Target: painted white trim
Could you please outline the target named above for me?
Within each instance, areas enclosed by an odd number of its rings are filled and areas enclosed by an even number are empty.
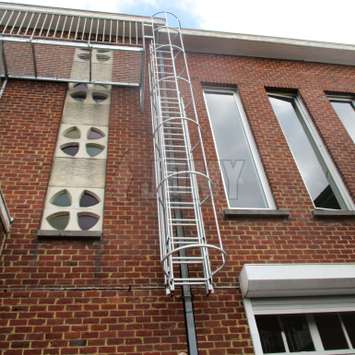
[[[276,209],[275,203],[260,157],[249,123],[237,90],[218,88],[209,88],[207,87],[203,89],[203,96],[209,124],[212,135],[214,145],[214,149],[216,154],[220,173],[228,208],[236,210],[272,210]],[[228,192],[218,151],[215,135],[207,102],[206,93],[210,93],[232,95],[236,104],[236,107],[239,112],[244,130],[251,152],[263,193],[268,207],[257,207],[253,208],[241,207],[231,207],[229,199]]]
[[[354,95],[327,95],[327,97],[332,108],[338,118],[344,129],[352,140],[355,145],[355,139],[344,123],[342,117],[339,116],[332,104],[332,102],[336,102],[349,103],[354,111],[355,111],[355,99]],[[355,121],[353,124],[355,125]]]
[[[0,189],[0,218],[6,232],[8,233],[10,230],[10,228],[12,220],[3,195]]]
[[[307,137],[308,137],[310,143],[313,148],[323,171],[333,189],[334,194],[338,197],[338,201],[343,209],[354,210],[355,206],[353,201],[327,149],[312,120],[312,119],[301,98],[298,94],[278,92],[273,92],[271,91],[267,93],[269,97],[276,97],[292,100],[297,108],[296,113]],[[314,208],[318,209],[327,210],[326,208],[320,208],[315,206],[310,192],[307,185],[305,183],[301,172],[298,166],[297,160],[294,155],[291,149],[289,148],[291,154],[297,167]],[[281,126],[280,128],[288,145],[287,138]],[[271,103],[270,104],[270,105],[273,110]]]
[[[258,330],[255,316],[259,314],[281,315],[284,314],[304,314],[306,317],[312,339],[316,350],[312,351],[290,352],[287,345],[286,347],[286,351],[281,353],[268,353],[268,355],[284,355],[288,354],[307,355],[354,355],[354,349],[351,345],[347,331],[341,318],[340,321],[348,345],[351,349],[329,350],[324,350],[320,335],[313,316],[314,313],[319,313],[320,307],[312,309],[307,309],[302,312],[294,312],[294,308],[291,308],[286,312],[279,313],[275,312],[268,313],[266,308],[264,313],[255,309],[255,300],[249,299],[244,299],[243,301],[251,336],[255,355],[263,355],[261,340]],[[332,309],[324,309],[323,313],[336,313],[350,311],[354,312],[354,308],[344,310],[342,302],[344,298],[338,297],[333,297],[333,304],[339,306]],[[303,300],[308,300],[316,304],[317,300],[321,305],[325,298],[313,298],[309,297]],[[280,301],[278,298],[273,298],[267,300],[270,304],[273,303],[276,310]],[[299,298],[297,297],[287,299],[291,303],[299,303]],[[352,298],[355,302],[355,297]],[[332,298],[326,298],[329,300]]]
[[[251,298],[260,297],[280,297],[342,295],[355,295],[355,264],[245,264],[243,267],[239,277],[241,290],[243,297]]]
[[[257,355],[263,355],[263,352],[260,338],[255,318],[252,305],[251,300],[247,299],[244,299],[243,302],[249,327],[249,329],[254,349],[254,354]]]
[[[254,315],[269,315],[274,314],[278,315],[285,314],[298,314],[321,313],[344,312],[355,311],[355,296],[330,296],[308,297],[299,297],[281,297],[255,298],[250,299],[252,303],[253,311]]]

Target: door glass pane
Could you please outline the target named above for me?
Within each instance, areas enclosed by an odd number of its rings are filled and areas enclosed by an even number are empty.
[[[324,349],[326,350],[345,349],[349,349],[337,314],[315,314],[314,318],[318,328],[323,345]]]
[[[263,350],[264,353],[276,353],[285,352],[285,348],[283,343],[280,326],[278,321],[277,316],[271,315],[256,316],[256,321]]]
[[[334,209],[341,209],[340,205],[335,195],[332,187],[322,167],[315,151],[306,133],[301,120],[296,110],[293,98],[283,98],[269,97],[272,106],[286,139],[308,191],[316,207]]]
[[[351,102],[347,102],[331,101],[331,103],[339,118],[343,124],[353,141],[355,144],[355,110],[353,105]]]
[[[210,121],[214,136],[222,173],[230,207],[243,208],[267,208],[268,206],[265,194],[260,179],[244,124],[235,99],[234,94],[218,93],[211,93],[207,92],[206,98]]]
[[[348,313],[343,313],[341,316],[343,321],[349,337],[353,348],[355,348],[355,312],[346,312]]]
[[[314,351],[315,349],[311,337],[306,317],[302,315],[286,315],[284,316],[280,316],[281,321],[286,337],[290,352],[309,351]]]

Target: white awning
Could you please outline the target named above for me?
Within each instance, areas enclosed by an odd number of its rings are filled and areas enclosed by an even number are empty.
[[[245,264],[240,274],[240,286],[243,297],[247,298],[268,297],[284,297],[307,296],[355,295],[355,264],[347,264]]]

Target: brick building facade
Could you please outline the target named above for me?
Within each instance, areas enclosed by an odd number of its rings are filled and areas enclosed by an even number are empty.
[[[256,40],[254,53],[233,54],[216,49],[216,37],[186,31],[187,58],[211,177],[213,181],[217,215],[228,263],[214,278],[215,291],[207,296],[203,288],[191,287],[194,324],[199,355],[283,353],[307,351],[311,354],[355,354],[354,332],[355,292],[355,216],[353,208],[315,208],[268,96],[270,92],[288,93],[300,98],[321,139],[322,146],[334,164],[349,196],[355,197],[355,147],[349,132],[332,106],[329,95],[351,100],[355,97],[355,69],[348,61],[355,58],[355,47],[330,49],[326,44],[317,44],[324,59],[306,58],[314,49],[311,44],[303,44],[305,61],[286,50],[296,45],[291,41],[279,52],[273,51],[275,59],[261,53],[266,40]],[[0,313],[0,348],[3,354],[180,354],[188,352],[190,339],[186,327],[184,295],[178,286],[173,296],[166,296],[160,257],[154,179],[154,162],[149,94],[149,86],[145,85],[144,111],[140,109],[139,87],[111,86],[110,101],[102,226],[99,238],[60,234],[53,237],[39,234],[67,95],[71,89],[66,82],[25,80],[10,77],[0,100],[0,186],[13,221],[10,232],[3,232],[4,240],[0,262],[1,286]],[[206,88],[215,92],[222,89],[237,94],[246,117],[274,204],[273,209],[233,208],[228,205],[204,94]],[[128,52],[114,62],[112,71],[122,81],[139,81],[139,70],[130,68],[130,59],[138,69],[138,56]],[[329,331],[327,325],[336,313],[345,335],[338,335],[340,341],[330,345],[321,337]],[[243,292],[238,280],[244,265],[250,266],[245,274],[248,284]],[[193,50],[194,37],[204,42],[204,53]],[[263,270],[260,280],[253,270],[254,263]],[[275,266],[275,271],[263,269],[263,265]],[[65,58],[74,56],[73,50],[67,50]],[[303,312],[293,310],[294,305],[301,305]],[[277,314],[280,325],[272,325]],[[333,323],[333,334],[337,334],[338,327]],[[278,343],[280,333],[283,338],[283,346]],[[286,271],[290,279],[280,277]],[[296,325],[289,325],[287,315]]]

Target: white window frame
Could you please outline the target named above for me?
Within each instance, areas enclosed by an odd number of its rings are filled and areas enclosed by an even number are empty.
[[[287,355],[293,354],[298,355],[354,355],[355,349],[352,345],[343,322],[341,318],[339,318],[349,349],[331,350],[324,350],[320,335],[315,323],[313,315],[315,313],[344,313],[348,311],[354,312],[355,297],[348,297],[344,298],[340,297],[331,297],[319,298],[319,304],[317,305],[313,297],[311,303],[313,303],[315,308],[312,311],[309,307],[307,300],[312,298],[288,298],[288,301],[294,300],[296,307],[292,307],[292,301],[289,309],[282,307],[279,313],[277,309],[280,303],[282,303],[283,298],[279,298],[275,297],[266,301],[269,305],[264,311],[258,307],[258,309],[255,313],[253,305],[253,299],[245,298],[243,301],[254,349],[255,355],[264,355],[262,348],[262,345],[256,322],[256,315],[271,315],[294,314],[301,314],[306,316],[312,340],[316,350],[315,351],[297,352],[289,352],[285,336],[283,332],[281,333],[286,352],[281,353],[265,353],[265,355]],[[331,307],[323,305],[323,301],[324,299],[326,304],[331,299]],[[304,309],[299,305],[305,302],[306,308]],[[272,310],[272,305],[274,302],[274,310]],[[344,305],[343,300],[346,300]]]
[[[355,97],[352,95],[340,95],[330,94],[332,95],[327,95],[327,97],[332,108],[339,120],[342,125],[349,136],[352,141],[353,139],[353,143],[355,143],[355,142],[348,131],[341,119],[331,104],[331,102],[335,101],[336,102],[346,102],[351,104],[355,112]]]
[[[210,88],[206,87],[203,91],[204,102],[213,139],[214,147],[217,158],[227,204],[228,209],[237,210],[273,210],[277,208],[273,197],[272,192],[265,173],[260,157],[255,140],[252,133],[247,117],[242,104],[238,90],[218,88]],[[268,207],[258,207],[254,208],[246,207],[232,207],[230,204],[227,186],[224,177],[221,162],[218,151],[214,132],[211,120],[211,116],[208,107],[206,93],[222,94],[233,95],[236,105],[241,117],[242,123],[254,162],[261,185]]]
[[[331,186],[341,208],[341,210],[354,210],[355,206],[353,201],[325,145],[316,127],[299,94],[290,93],[267,91],[268,97],[285,98],[294,100],[297,109],[295,113],[299,116],[300,122],[309,140],[314,149],[314,151],[323,170],[328,179]],[[329,210],[333,211],[335,209],[322,208],[315,206],[309,190],[305,182],[304,185],[309,195],[315,210]],[[292,150],[288,148],[293,157],[295,163],[302,178],[303,183],[304,182],[303,178]],[[287,139],[280,125],[279,124],[286,141],[287,143]]]

